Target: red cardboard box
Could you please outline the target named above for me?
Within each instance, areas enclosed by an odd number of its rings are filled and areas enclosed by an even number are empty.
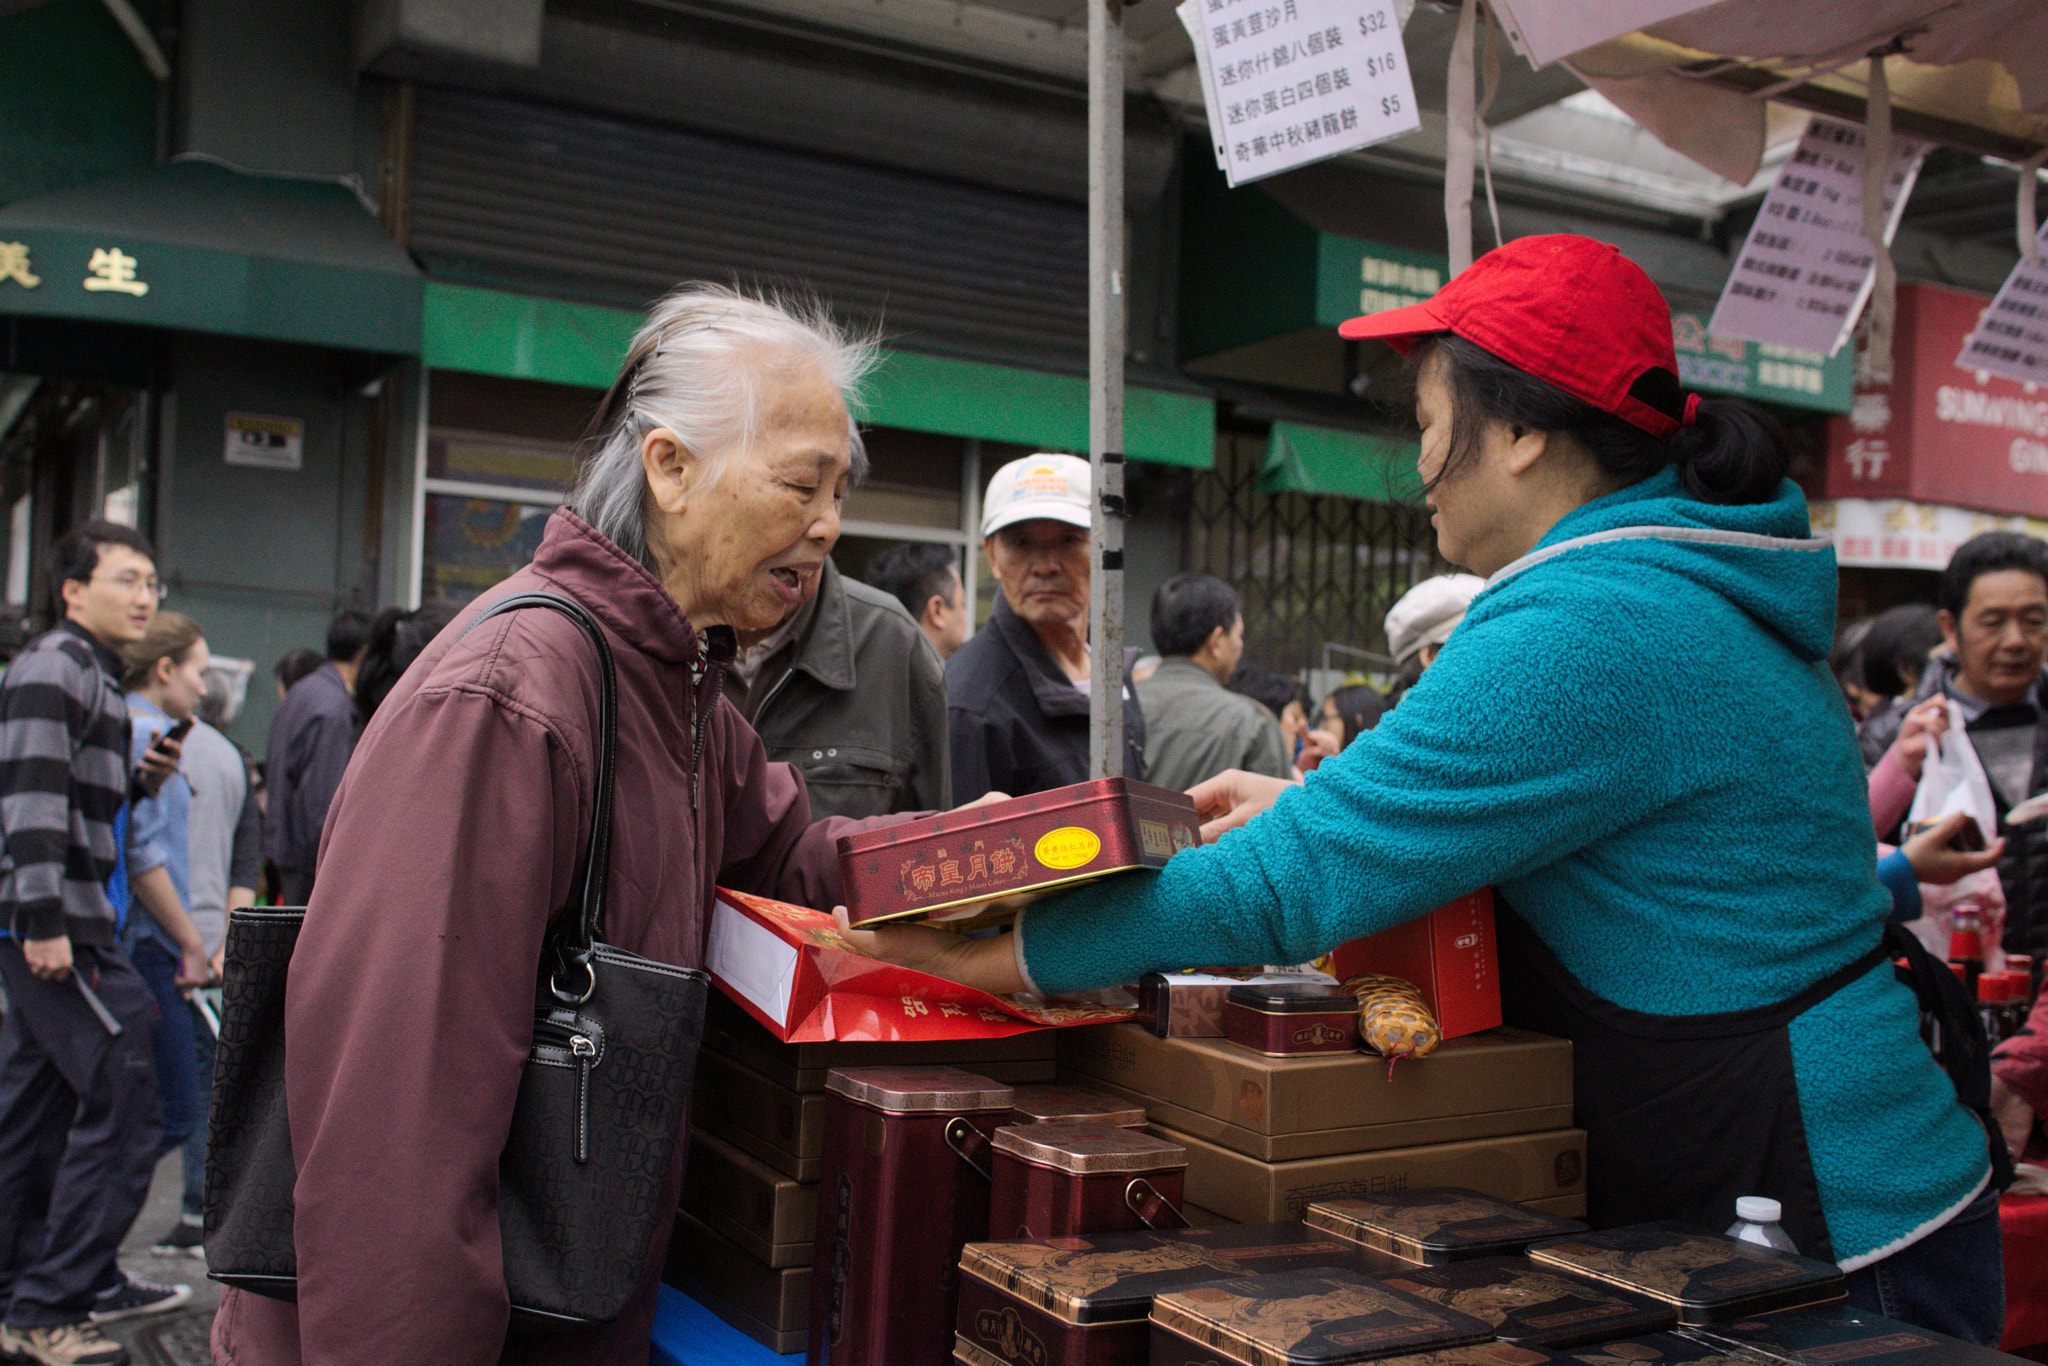
[[[1135,1013],[1135,1001],[1129,1006],[1025,1004],[865,957],[846,946],[830,915],[720,888],[713,910],[705,965],[717,987],[784,1042],[894,1042],[1001,1038],[1033,1029],[1127,1019]]]
[[[1494,923],[1492,889],[1482,888],[1415,920],[1374,935],[1349,941],[1332,951],[1330,971],[1340,983],[1362,973],[1390,975],[1412,982],[1420,991],[1448,1039],[1498,1027],[1502,1022],[1497,941]]]
[[[1199,817],[1186,794],[1121,778],[1109,777],[841,837],[839,851],[849,921],[856,926],[886,921],[929,920],[960,929],[1008,920],[1033,896],[1131,869],[1162,867],[1178,850],[1201,843]]]

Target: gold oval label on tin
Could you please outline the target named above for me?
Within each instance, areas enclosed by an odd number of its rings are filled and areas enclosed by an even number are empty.
[[[1094,832],[1082,827],[1070,826],[1056,829],[1039,838],[1034,848],[1035,858],[1044,866],[1060,870],[1068,870],[1082,867],[1094,859],[1101,851],[1101,840]]]

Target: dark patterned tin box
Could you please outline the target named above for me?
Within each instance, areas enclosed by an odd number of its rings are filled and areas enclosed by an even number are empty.
[[[1292,1222],[1120,1233],[1028,1241],[971,1244],[962,1252],[958,1340],[1011,1366],[1146,1366],[1148,1351],[1148,1314],[1156,1294],[1201,1283],[1314,1266],[1338,1266],[1373,1272],[1398,1270],[1397,1261]]]
[[[839,851],[848,918],[854,926],[901,920],[927,920],[961,928],[1009,920],[1032,896],[1124,871],[1161,867],[1179,850],[1200,843],[1200,821],[1187,795],[1123,778],[1101,779],[841,837]]]
[[[1669,1303],[1539,1266],[1524,1258],[1503,1256],[1472,1259],[1442,1266],[1418,1266],[1402,1274],[1383,1278],[1385,1284],[1487,1322],[1502,1341],[1545,1347],[1565,1347],[1644,1334],[1675,1327],[1678,1315]]]
[[[1585,1232],[1587,1224],[1513,1203],[1462,1187],[1432,1187],[1367,1197],[1321,1201],[1309,1205],[1305,1220],[1312,1226],[1415,1262],[1434,1266],[1469,1258],[1520,1252],[1534,1241]]]
[[[1550,1352],[1523,1344],[1516,1344],[1499,1341],[1488,1341],[1414,1354],[1379,1359],[1375,1366],[1551,1366],[1558,1360]]]
[[[1846,1297],[1844,1274],[1834,1265],[1719,1235],[1677,1222],[1655,1222],[1536,1243],[1527,1250],[1532,1260],[1663,1300],[1676,1308],[1681,1324],[1701,1324],[1838,1300]]]
[[[1493,1336],[1486,1322],[1395,1289],[1359,1272],[1343,1268],[1314,1268],[1198,1285],[1156,1296],[1151,1311],[1151,1366],[1334,1366],[1482,1341]]]
[[[1835,1363],[1870,1363],[1882,1366],[2013,1366],[2015,1357],[1841,1304],[1776,1313],[1681,1330],[1685,1337],[1720,1348],[1734,1347],[1786,1366],[1831,1366]]]
[[[1661,1332],[1591,1346],[1555,1351],[1552,1359],[1561,1366],[1766,1366],[1759,1356],[1726,1345],[1702,1341],[1681,1333]]]

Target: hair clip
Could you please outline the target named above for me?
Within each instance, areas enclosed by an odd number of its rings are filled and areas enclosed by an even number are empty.
[[[657,333],[655,344],[651,350],[643,354],[634,367],[627,394],[627,408],[629,412],[637,410],[641,380],[650,364],[662,354],[666,339],[667,323]]]

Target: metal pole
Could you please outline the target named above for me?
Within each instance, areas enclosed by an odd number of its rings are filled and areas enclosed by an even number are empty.
[[[1092,777],[1122,776],[1125,728],[1123,723],[1124,365],[1127,326],[1124,281],[1124,121],[1123,0],[1090,0],[1089,26],[1090,346],[1090,449],[1094,498],[1089,628],[1092,653],[1091,685],[1090,772]]]

